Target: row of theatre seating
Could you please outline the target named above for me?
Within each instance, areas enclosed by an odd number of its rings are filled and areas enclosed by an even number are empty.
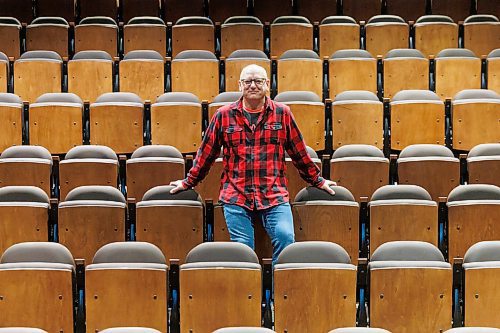
[[[59,241],[70,249],[76,256],[89,262],[94,252],[102,245],[115,241],[134,240],[149,241],[159,246],[169,258],[183,258],[191,247],[208,240],[229,240],[221,206],[217,203],[222,163],[219,159],[204,182],[194,189],[171,195],[168,182],[184,177],[184,165],[181,157],[166,157],[151,153],[165,152],[169,147],[147,147],[157,149],[141,149],[126,162],[127,180],[121,184],[122,193],[117,187],[118,162],[115,155],[100,147],[82,146],[69,153],[67,159],[61,161],[55,177],[60,183],[60,204],[56,198],[50,199],[47,192],[50,181],[50,160],[33,157],[34,147],[23,146],[15,152],[10,148],[0,155],[2,218],[4,228],[0,234],[0,251],[20,241]],[[500,228],[494,224],[500,214],[499,161],[499,144],[477,147],[484,152],[496,150],[496,155],[480,156],[472,154],[469,158],[469,175],[472,184],[459,186],[459,162],[451,154],[439,155],[447,148],[413,146],[397,160],[400,185],[387,185],[388,163],[385,158],[360,155],[361,147],[344,147],[335,153],[331,162],[332,174],[330,178],[339,182],[334,197],[314,187],[306,187],[289,160],[287,173],[295,222],[297,240],[324,240],[336,242],[343,246],[352,258],[369,255],[381,244],[388,241],[413,239],[430,242],[449,254],[449,258],[462,257],[469,246],[480,240],[494,240],[500,238]],[[258,257],[268,257],[272,253],[270,243],[261,227],[256,227]],[[358,152],[349,156],[349,148]],[[179,220],[190,221],[178,226]]]
[[[379,98],[394,98],[398,91],[419,89],[435,91],[441,100],[452,99],[461,91],[467,89],[488,89],[500,93],[500,48],[492,51],[483,62],[468,49],[443,49],[435,59],[429,60],[417,49],[395,49],[388,52],[384,59],[377,59],[365,50],[355,49],[339,50],[328,59],[321,60],[314,51],[299,49],[285,51],[279,59],[271,60],[260,50],[236,50],[227,59],[219,60],[211,52],[202,50],[186,50],[171,60],[165,60],[157,51],[145,50],[130,51],[121,61],[114,61],[110,55],[103,51],[80,51],[70,62],[63,61],[54,51],[28,51],[12,64],[4,54],[0,53],[0,92],[16,93],[24,101],[33,103],[44,93],[66,92],[75,93],[84,101],[95,102],[101,94],[113,92],[131,92],[137,94],[142,101],[148,100],[154,102],[165,92],[190,92],[202,100],[213,101],[219,92],[238,91],[239,74],[245,65],[256,64],[265,68],[271,81],[270,92],[271,96],[288,91],[311,91],[322,99],[334,99],[340,93],[350,90],[365,90],[377,94]]]
[[[278,16],[289,15],[300,15],[308,17],[312,21],[319,21],[327,15],[348,15],[354,17],[358,20],[366,20],[372,16],[380,14],[388,14],[399,15],[408,20],[414,20],[425,14],[439,14],[452,16],[456,21],[465,19],[469,15],[479,13],[490,13],[498,16],[500,12],[495,0],[307,0],[275,0],[271,1],[257,0],[192,0],[187,2],[180,0],[69,0],[1,0],[0,5],[0,16],[11,16],[16,17],[23,22],[30,22],[34,17],[43,16],[60,16],[70,21],[74,22],[89,16],[108,16],[118,20],[126,22],[134,16],[157,16],[167,20],[173,22],[184,16],[202,15],[211,17],[215,21],[223,22],[227,17],[233,16],[254,15],[265,21],[271,21]]]
[[[133,93],[116,92],[103,94],[92,103],[85,103],[74,93],[48,93],[41,96],[32,104],[23,103],[17,95],[0,92],[0,129],[0,147],[2,151],[11,146],[28,144],[46,147],[53,154],[65,154],[72,148],[83,144],[106,145],[119,154],[130,154],[142,145],[173,145],[184,154],[195,152],[199,147],[203,131],[219,107],[232,103],[240,98],[241,93],[227,92],[217,95],[212,103],[202,102],[193,94],[182,92],[163,93],[154,103],[144,102],[139,96]],[[456,152],[468,151],[480,143],[499,143],[500,95],[491,90],[478,89],[460,91],[452,101],[442,101],[436,93],[426,90],[408,90],[397,92],[391,101],[380,102],[374,93],[367,91],[346,91],[338,94],[333,101],[322,102],[320,97],[310,91],[290,91],[277,94],[274,100],[289,106],[307,144],[315,151],[330,154],[341,147],[352,144],[369,144],[383,150],[388,158],[390,151],[399,151],[412,144],[445,144]]]
[[[327,17],[318,25],[312,25],[307,18],[299,16],[286,16],[276,18],[272,24],[264,26],[257,17],[249,16],[228,18],[221,26],[215,25],[209,18],[201,16],[185,17],[180,19],[173,25],[166,25],[162,19],[155,17],[135,17],[120,28],[111,17],[87,17],[74,27],[61,17],[40,17],[24,28],[16,18],[0,17],[0,39],[2,43],[0,50],[17,60],[22,52],[36,50],[49,50],[57,52],[62,57],[72,56],[76,52],[87,50],[103,50],[114,56],[120,56],[134,50],[154,50],[165,56],[176,57],[181,51],[193,49],[207,50],[225,58],[237,49],[255,49],[263,51],[272,57],[279,57],[286,51],[292,49],[312,49],[322,57],[327,57],[341,49],[365,49],[374,56],[382,56],[392,49],[407,48],[417,48],[427,57],[438,54],[443,49],[460,47],[469,49],[479,56],[484,56],[500,46],[499,38],[500,22],[495,15],[472,15],[459,25],[449,17],[432,15],[420,17],[415,23],[410,25],[400,17],[391,15],[380,15],[372,17],[366,24],[360,24],[353,18],[346,16],[335,16]]]
[[[2,292],[0,326],[38,327],[50,332],[89,332],[98,332],[110,327],[137,326],[172,332],[210,332],[227,326],[274,327],[277,332],[328,332],[335,328],[359,326],[383,328],[391,332],[445,332],[453,327],[468,326],[499,327],[498,309],[500,296],[498,288],[500,257],[500,241],[481,241],[467,249],[462,262],[447,263],[438,248],[429,243],[417,241],[397,241],[385,243],[375,250],[368,263],[360,264],[351,260],[346,250],[336,243],[314,241],[293,243],[283,250],[274,266],[260,264],[254,252],[246,245],[230,242],[209,242],[198,245],[191,249],[183,262],[167,261],[160,248],[145,242],[117,242],[105,245],[96,251],[91,263],[84,267],[76,264],[70,251],[62,244],[45,242],[18,243],[5,250],[0,260],[0,287]],[[469,332],[484,332],[478,329]]]

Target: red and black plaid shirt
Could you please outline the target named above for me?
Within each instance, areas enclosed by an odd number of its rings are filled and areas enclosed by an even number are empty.
[[[215,159],[219,156],[221,147],[223,146],[223,174],[221,180],[221,190],[219,200],[225,203],[238,205],[251,209],[265,209],[289,201],[285,171],[285,149],[304,180],[315,186],[323,186],[324,180],[320,175],[320,170],[311,159],[306,150],[306,145],[288,106],[273,101],[266,97],[264,110],[260,115],[256,125],[253,129],[243,112],[243,104],[241,100],[220,108],[213,117],[206,132],[192,167],[184,181],[184,185],[188,187],[195,187],[207,174]]]

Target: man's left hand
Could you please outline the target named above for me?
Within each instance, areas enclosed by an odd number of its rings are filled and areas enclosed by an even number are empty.
[[[336,182],[329,180],[325,180],[324,184],[320,187],[322,189],[329,193],[329,194],[334,195],[335,195],[335,191],[329,186],[335,186],[337,185]]]

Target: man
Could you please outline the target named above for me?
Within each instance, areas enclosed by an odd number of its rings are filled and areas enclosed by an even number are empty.
[[[314,164],[307,152],[305,143],[288,106],[274,102],[266,96],[270,84],[265,69],[256,65],[249,65],[241,71],[239,87],[243,97],[237,102],[221,107],[213,117],[208,127],[191,169],[186,179],[175,181],[170,184],[176,186],[170,191],[173,193],[193,187],[204,178],[223,147],[223,170],[220,200],[223,204],[224,215],[231,240],[243,243],[254,249],[254,231],[251,218],[258,216],[272,241],[274,264],[280,252],[288,245],[294,242],[294,227],[285,177],[285,150],[289,154],[301,177],[312,185],[323,189],[333,195],[335,191],[329,186],[337,184],[321,177],[319,168]]]

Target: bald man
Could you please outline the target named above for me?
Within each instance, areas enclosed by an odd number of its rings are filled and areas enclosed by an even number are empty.
[[[254,249],[254,229],[251,218],[259,218],[273,243],[273,263],[275,263],[280,252],[288,245],[294,242],[294,229],[285,176],[285,151],[289,155],[302,178],[309,183],[334,195],[334,190],[329,186],[337,184],[321,177],[319,168],[314,164],[307,152],[305,143],[288,106],[273,101],[266,95],[270,85],[265,69],[257,65],[247,65],[240,74],[239,89],[242,93],[241,99],[231,104],[221,107],[212,118],[191,169],[185,179],[172,182],[172,193],[194,187],[204,178],[223,147],[223,170],[219,200],[223,205],[224,215],[231,240],[245,244]]]

